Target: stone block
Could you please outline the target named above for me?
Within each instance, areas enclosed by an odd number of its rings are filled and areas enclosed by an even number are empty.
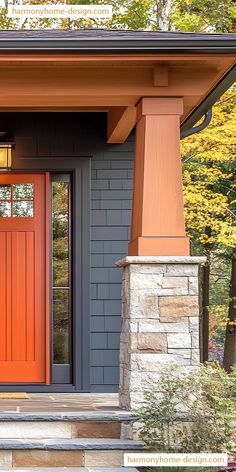
[[[163,274],[157,274],[149,273],[151,274],[134,273],[136,274],[131,274],[130,281],[130,289],[133,290],[141,290],[141,291],[145,290],[150,289],[154,290],[162,287]]]
[[[192,349],[191,364],[194,365],[198,366],[200,363],[200,353],[199,349]]]
[[[199,332],[199,318],[198,316],[194,317],[190,316],[189,319],[189,327],[190,331],[195,331]]]
[[[121,341],[120,350],[120,363],[128,365],[130,362],[130,358],[129,345],[126,343],[122,343]]]
[[[134,332],[138,332],[138,322],[124,318],[123,317],[122,322],[121,332],[129,333]]]
[[[189,295],[189,291],[188,286],[184,288],[162,288],[158,293],[159,296],[185,296]]]
[[[188,324],[188,320],[189,319],[185,318],[185,322],[177,323],[168,323],[160,322],[157,320],[140,320],[138,323],[138,331],[143,333],[147,332],[160,333],[175,333],[188,332],[189,330]]]
[[[185,359],[180,356],[170,354],[138,353],[134,353],[131,355],[130,368],[131,366],[131,371],[136,372],[134,371],[143,372],[156,372],[161,373],[165,372],[168,367],[172,365],[186,365]]]
[[[127,267],[130,267],[130,273],[133,274],[162,274],[166,273],[167,266],[165,265],[167,264],[150,264],[146,263],[148,264],[131,264],[130,266],[126,266],[125,271]]]
[[[186,322],[187,317],[162,317],[160,320],[161,323],[170,323],[174,324],[178,323],[182,323]]]
[[[178,276],[176,275],[183,276],[188,276],[197,277],[198,275],[198,265],[196,264],[168,264],[167,267],[167,275],[172,276]]]
[[[53,450],[13,450],[13,467],[20,467],[22,468],[33,467],[79,467],[83,466],[83,451],[67,451],[61,450],[57,451]]]
[[[192,295],[198,295],[199,289],[199,284],[198,277],[189,277],[189,294]]]
[[[144,333],[140,332],[141,333],[132,333],[131,338],[131,350],[148,351],[160,352],[164,353],[167,352],[167,337],[166,333],[147,333],[149,332]]]
[[[126,343],[130,343],[130,339],[131,333],[123,332],[121,332],[120,337],[120,342]]]
[[[12,466],[12,451],[6,450],[1,450],[0,453],[0,467],[3,468],[11,468]]]
[[[191,348],[191,337],[189,333],[176,333],[172,334],[172,333],[167,335],[167,339],[168,349],[171,348],[178,348],[182,349],[187,348]]]
[[[190,359],[191,357],[191,349],[180,349],[176,348],[178,349],[170,348],[172,349],[168,349],[168,353],[171,354],[175,355],[182,356],[186,359]]]
[[[121,426],[120,422],[111,421],[109,422],[86,422],[82,422],[72,423],[71,426],[72,434],[72,438],[120,438]]]
[[[84,466],[87,467],[122,467],[123,465],[123,452],[121,451],[85,451],[84,458]]]
[[[165,297],[160,297],[159,300],[160,320],[163,318],[176,317],[180,318],[185,317],[190,317],[197,316],[199,312],[199,305],[197,296],[167,296]]]
[[[194,349],[198,349],[199,347],[199,333],[197,332],[193,332],[191,335],[192,344],[192,348]]]
[[[134,439],[133,438],[133,424],[129,422],[123,422],[121,425],[121,439],[130,440]]]
[[[70,423],[64,422],[25,422],[12,422],[2,422],[0,428],[0,439],[25,439],[29,438],[34,439],[40,439],[71,438],[71,427]]]
[[[136,371],[133,372],[126,369],[125,368],[124,375],[124,390],[129,391],[140,393],[141,392],[149,389],[151,384],[153,386],[160,379],[161,375],[161,373],[154,372],[150,371],[146,372]]]
[[[130,318],[150,318],[159,319],[159,297],[155,295],[150,295],[142,294],[137,297],[137,303],[135,304],[131,302]]]
[[[175,276],[175,277],[168,276],[164,276],[163,278],[163,282],[162,287],[166,289],[188,289],[188,277]]]

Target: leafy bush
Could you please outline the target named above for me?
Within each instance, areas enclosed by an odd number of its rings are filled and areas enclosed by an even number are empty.
[[[155,452],[181,452],[186,453],[213,452],[228,452],[232,458],[236,453],[236,368],[229,375],[217,365],[201,366],[199,371],[185,376],[181,375],[176,368],[164,374],[157,383],[150,385],[150,390],[145,392],[145,401],[143,406],[138,412],[141,423],[140,437],[144,440],[148,449]],[[167,472],[168,468],[162,468]],[[202,470],[214,470],[205,468]],[[155,469],[160,472],[161,468]],[[185,469],[190,472],[191,468]]]

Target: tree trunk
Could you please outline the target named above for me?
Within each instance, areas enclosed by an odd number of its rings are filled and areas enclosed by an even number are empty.
[[[236,339],[236,246],[233,251],[231,262],[232,264],[231,276],[230,291],[230,297],[228,315],[228,320],[226,328],[226,332],[224,350],[224,356],[223,365],[226,372],[230,372],[234,364],[235,357]]]
[[[207,362],[208,360],[209,342],[209,300],[210,278],[210,251],[207,251],[207,260],[202,270],[203,270],[203,275],[202,298],[202,313],[203,317],[202,321],[203,337],[203,353],[202,358],[203,362]]]
[[[165,31],[169,31],[170,29],[170,15],[173,3],[173,0],[157,0],[155,1],[156,5],[156,12],[157,28],[160,30]]]
[[[202,327],[203,331],[202,334],[203,340],[202,344],[203,348],[202,359],[203,362],[207,362],[209,354],[209,312],[210,290],[210,279],[211,253],[212,245],[210,242],[206,242],[204,246],[204,255],[206,255],[207,260],[203,268],[203,276],[202,299],[202,317],[203,315],[202,323]],[[208,225],[205,229],[205,233],[209,241],[211,237],[211,229]]]

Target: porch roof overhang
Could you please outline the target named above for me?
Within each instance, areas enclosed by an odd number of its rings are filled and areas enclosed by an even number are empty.
[[[136,121],[136,106],[142,97],[183,97],[184,108],[181,123],[182,130],[192,127],[236,79],[236,34],[212,34],[178,33],[151,31],[126,31],[90,29],[88,30],[44,30],[0,31],[0,85],[2,93],[0,110],[17,111],[104,111],[108,113],[108,142],[124,142]]]

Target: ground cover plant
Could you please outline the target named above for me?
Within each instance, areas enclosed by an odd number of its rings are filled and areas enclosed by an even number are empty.
[[[149,451],[171,453],[198,453],[202,452],[209,453],[228,453],[232,463],[236,457],[236,369],[232,369],[230,373],[226,373],[218,364],[203,366],[199,370],[186,376],[181,375],[177,368],[173,368],[161,376],[160,380],[154,384],[150,384],[145,394],[145,401],[142,408],[138,411],[142,425],[140,432],[140,438],[145,441],[146,447]],[[172,468],[162,467],[166,471],[179,471],[177,467]],[[161,472],[162,468],[158,467],[149,470]],[[210,472],[212,468],[202,468],[206,472]],[[185,469],[191,472],[191,467]],[[192,468],[196,471],[200,469]]]

